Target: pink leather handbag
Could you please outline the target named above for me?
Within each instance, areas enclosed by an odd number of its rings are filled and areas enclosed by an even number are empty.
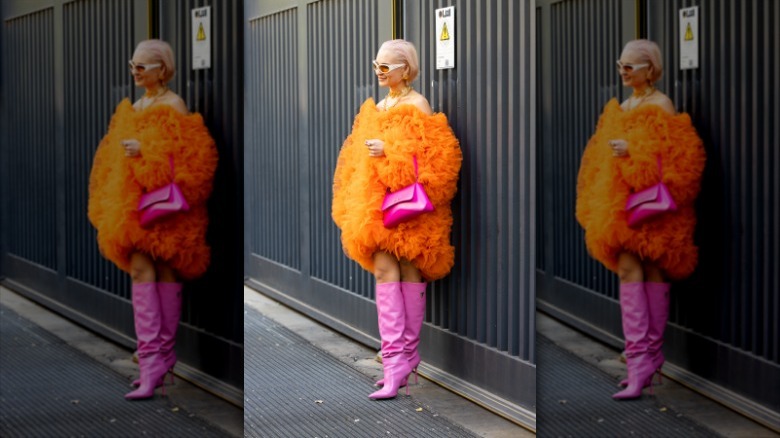
[[[635,227],[659,215],[669,211],[676,211],[677,207],[668,188],[662,181],[662,171],[661,160],[659,156],[658,160],[659,178],[658,183],[650,187],[630,195],[627,200],[625,209],[628,213],[628,226]]]
[[[140,223],[142,227],[147,227],[154,223],[179,211],[189,211],[189,206],[180,189],[174,181],[174,172],[173,157],[170,158],[171,176],[171,183],[142,195],[137,208],[140,213]]]
[[[385,196],[381,209],[383,213],[383,223],[386,228],[392,228],[403,222],[410,220],[426,212],[433,211],[434,207],[427,195],[422,185],[417,181],[418,175],[418,167],[416,157],[414,157],[415,179],[415,183],[395,192],[388,192]]]

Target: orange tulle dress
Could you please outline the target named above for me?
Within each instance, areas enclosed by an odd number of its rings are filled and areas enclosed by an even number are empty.
[[[154,106],[137,112],[127,98],[118,105],[110,123],[108,131],[97,149],[90,178],[88,216],[90,221],[97,230],[98,245],[103,256],[115,263],[122,271],[130,272],[130,255],[135,252],[147,253],[156,260],[165,261],[184,279],[192,279],[201,276],[206,270],[210,261],[210,249],[205,238],[208,222],[206,203],[212,189],[212,182],[218,159],[216,146],[199,114],[184,115],[167,105]],[[137,208],[141,195],[170,183],[172,176],[168,157],[173,157],[175,179],[190,207],[190,211],[177,213],[146,228],[140,226]],[[141,145],[141,155],[137,157],[126,157],[121,141],[125,139],[137,139]]]
[[[332,218],[340,229],[343,247],[347,255],[369,272],[373,272],[373,253],[382,250],[409,261],[420,270],[422,277],[430,281],[441,278],[449,273],[454,263],[454,248],[450,242],[452,215],[450,204],[456,192],[462,156],[458,141],[443,114],[426,115],[413,105],[400,105],[387,111],[380,111],[371,98],[362,105],[354,121],[353,129],[341,148],[335,172],[333,190]],[[418,163],[419,179],[436,209],[390,229],[383,227],[381,205],[387,190],[396,191],[413,183],[415,179],[413,159],[416,155]],[[368,138],[384,140],[384,157],[370,157],[365,142]]]
[[[694,202],[698,194],[706,157],[701,141],[687,114],[671,115],[656,105],[645,105],[625,112],[613,98],[605,107],[596,129],[584,152],[578,177],[576,213],[577,220],[585,230],[585,240],[589,253],[612,271],[617,272],[618,253],[626,251],[636,254],[643,260],[653,261],[672,280],[685,278],[693,272],[698,260],[698,249],[693,240],[696,221]],[[625,208],[628,195],[659,183],[658,156],[661,160],[663,179],[678,207],[678,211],[665,213],[635,228],[629,228]],[[614,157],[608,140],[623,139],[629,143],[629,157]]]

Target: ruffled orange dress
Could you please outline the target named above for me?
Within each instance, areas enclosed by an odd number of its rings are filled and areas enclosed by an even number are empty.
[[[110,123],[108,131],[97,149],[90,177],[88,215],[90,221],[97,230],[98,245],[103,256],[115,263],[122,271],[130,272],[130,255],[135,252],[149,253],[155,260],[166,260],[182,279],[196,278],[205,272],[210,262],[210,249],[205,238],[208,222],[206,202],[210,194],[218,157],[215,144],[199,114],[184,115],[167,105],[159,105],[137,112],[127,98],[118,105]],[[146,228],[140,226],[137,208],[141,195],[171,183],[169,156],[173,158],[175,179],[190,207],[190,211],[177,213]],[[121,140],[135,138],[141,143],[141,156],[127,158]]]
[[[341,239],[346,254],[368,271],[374,273],[373,254],[381,250],[391,253],[396,257],[406,259],[419,269],[423,278],[432,281],[443,277],[449,273],[454,263],[454,248],[450,242],[452,216],[450,204],[456,192],[462,156],[458,141],[448,124],[446,116],[440,113],[428,116],[413,105],[400,105],[387,111],[380,111],[371,98],[362,105],[354,121],[353,129],[341,148],[335,172],[333,188],[332,218],[341,231]],[[416,155],[418,163],[419,178],[435,209],[390,229],[383,227],[381,205],[387,190],[396,191],[413,183],[415,179],[413,159]],[[384,140],[384,157],[370,157],[364,142],[369,139]]]
[[[686,278],[694,271],[698,260],[698,249],[693,240],[696,221],[694,202],[700,190],[700,182],[706,159],[702,143],[687,114],[671,115],[656,105],[645,105],[625,112],[615,98],[607,103],[598,123],[595,133],[589,141],[583,155],[577,185],[576,218],[585,230],[585,239],[589,254],[616,273],[619,252],[627,251],[636,254],[643,260],[654,261],[671,280]],[[658,157],[661,158],[663,179],[678,207],[678,211],[665,213],[635,228],[628,228],[625,207],[628,195],[659,183]],[[609,140],[624,139],[629,143],[629,157],[613,157]]]

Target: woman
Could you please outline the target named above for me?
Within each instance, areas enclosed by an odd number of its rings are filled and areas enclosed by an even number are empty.
[[[206,201],[210,194],[217,161],[215,145],[199,115],[189,113],[183,100],[166,86],[175,74],[173,51],[167,43],[159,40],[148,40],[139,43],[129,64],[135,85],[146,90],[145,95],[133,104],[126,98],[117,107],[106,134],[97,150],[90,179],[89,218],[97,230],[98,245],[103,255],[131,275],[133,307],[140,377],[134,384],[140,387],[124,396],[130,400],[153,397],[156,386],[162,386],[164,376],[177,363],[174,348],[181,309],[181,285],[177,278],[192,279],[204,274],[210,260],[210,249],[204,238],[208,222]],[[190,208],[142,225],[143,212],[138,209],[143,195],[166,186],[172,182],[179,187]]]
[[[661,349],[669,308],[669,284],[665,279],[676,280],[689,276],[697,265],[698,250],[693,241],[696,219],[693,203],[699,191],[705,156],[701,141],[687,114],[677,114],[671,100],[652,86],[662,75],[661,53],[657,45],[649,40],[634,40],[626,45],[617,64],[623,85],[634,89],[632,96],[620,104],[614,99],[607,103],[594,134],[585,149],[578,178],[576,216],[585,231],[586,245],[590,254],[620,277],[620,303],[625,343],[628,378],[620,383],[628,387],[612,396],[620,400],[640,397],[643,387],[650,386],[653,374],[661,369],[664,359]],[[629,225],[630,212],[626,211],[628,197],[660,182],[667,186],[677,207],[676,211],[666,211],[642,223]]]
[[[450,230],[452,222],[450,203],[457,189],[456,185],[462,157],[458,143],[443,114],[434,114],[426,98],[414,90],[410,85],[418,73],[418,59],[414,45],[403,40],[392,40],[382,44],[373,65],[380,86],[389,88],[387,96],[377,104],[370,98],[362,105],[340,153],[334,177],[332,216],[342,233],[341,237],[345,253],[376,277],[376,298],[385,379],[376,382],[384,387],[368,396],[374,399],[393,398],[420,361],[417,347],[425,311],[425,282],[438,279],[448,274],[454,262],[454,249],[450,243]],[[385,227],[381,208],[385,195],[413,184],[416,180],[421,183],[435,209],[395,226]]]

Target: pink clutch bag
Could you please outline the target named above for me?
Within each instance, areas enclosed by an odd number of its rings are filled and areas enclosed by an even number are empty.
[[[147,227],[160,220],[180,211],[189,211],[189,206],[180,189],[173,179],[174,172],[173,159],[170,157],[170,162],[172,178],[172,182],[160,188],[144,194],[141,197],[137,208],[140,213],[140,223],[142,227]]]
[[[628,226],[635,227],[659,215],[669,211],[676,211],[677,207],[670,193],[668,188],[662,181],[662,171],[660,158],[658,158],[658,164],[660,179],[658,183],[648,188],[632,194],[628,196],[625,209],[628,213]]]
[[[385,196],[381,209],[383,213],[383,223],[386,228],[392,228],[403,222],[410,220],[426,212],[433,211],[434,207],[427,195],[422,185],[417,181],[418,173],[418,169],[416,157],[414,159],[415,175],[416,179],[415,183],[395,192],[388,192]]]

